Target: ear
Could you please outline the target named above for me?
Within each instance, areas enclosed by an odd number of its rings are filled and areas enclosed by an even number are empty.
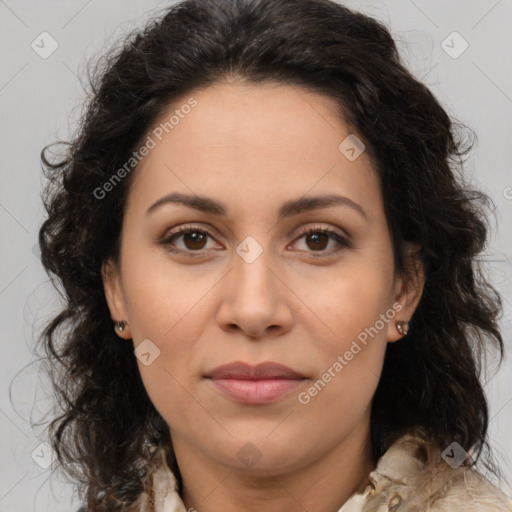
[[[396,321],[404,321],[409,322],[421,298],[423,292],[425,281],[425,277],[424,268],[421,259],[421,247],[417,244],[409,244],[407,248],[404,275],[396,278],[395,289],[394,304],[398,303],[402,308],[396,315],[393,322],[390,323],[390,327],[388,331],[388,342],[394,342],[402,338],[405,335],[399,332],[396,326]]]
[[[109,260],[102,265],[102,276],[105,295],[113,322],[124,320],[127,324],[125,328],[122,332],[115,331],[118,336],[124,339],[131,339],[131,333],[124,298],[119,270],[116,263],[111,260]]]

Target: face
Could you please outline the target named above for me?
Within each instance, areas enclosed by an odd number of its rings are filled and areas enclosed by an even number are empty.
[[[395,325],[396,320],[409,320],[419,300],[418,285],[400,279],[394,269],[392,248],[379,183],[369,157],[351,143],[349,128],[336,115],[336,105],[331,98],[290,85],[248,85],[221,83],[193,92],[175,104],[147,135],[155,142],[134,173],[126,204],[119,265],[105,266],[105,291],[113,319],[128,321],[128,328],[120,335],[137,348],[139,370],[150,398],[169,426],[177,450],[192,452],[226,467],[260,471],[288,471],[304,466],[341,446],[355,432],[368,436],[371,400],[378,383],[387,343],[402,338]],[[296,379],[278,372],[247,381],[235,374],[212,374],[219,366],[239,362],[252,366],[273,361],[294,370]],[[168,120],[177,108],[180,114],[166,130],[158,129],[160,121]],[[251,469],[244,454],[260,459]],[[330,202],[321,200],[330,196],[339,196]]]

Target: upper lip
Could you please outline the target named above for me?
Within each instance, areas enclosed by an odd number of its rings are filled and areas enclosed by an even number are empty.
[[[265,379],[300,379],[304,377],[290,368],[281,364],[273,362],[265,362],[254,366],[243,362],[234,362],[217,367],[206,375],[206,377],[220,379],[260,380]]]

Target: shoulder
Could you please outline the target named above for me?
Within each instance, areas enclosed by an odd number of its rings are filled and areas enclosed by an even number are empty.
[[[368,476],[372,484],[365,492],[361,512],[423,512],[427,509],[431,512],[454,512],[458,511],[471,512],[512,512],[512,499],[505,494],[474,468],[463,466],[453,467],[444,460],[439,453],[429,465],[426,461],[426,442],[420,438],[409,434],[399,438],[379,460],[376,469]]]

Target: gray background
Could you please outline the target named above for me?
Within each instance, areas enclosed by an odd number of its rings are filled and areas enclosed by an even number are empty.
[[[60,305],[57,296],[51,287],[39,261],[36,236],[44,213],[39,198],[42,183],[39,155],[43,146],[60,138],[65,140],[79,117],[82,92],[78,77],[85,68],[85,59],[97,56],[119,37],[171,2],[124,0],[0,1],[0,146],[1,150],[0,227],[0,308],[2,333],[0,370],[0,512],[59,511],[77,510],[78,502],[71,504],[73,488],[50,474],[51,452],[45,447],[44,414],[48,407],[49,386],[42,377],[33,354],[34,334]],[[497,207],[497,221],[486,257],[493,282],[505,299],[502,324],[507,350],[511,351],[512,316],[511,241],[506,235],[512,232],[512,175],[510,171],[510,122],[512,111],[512,0],[429,0],[376,1],[346,1],[347,5],[382,19],[392,29],[407,64],[417,77],[427,83],[449,112],[476,130],[479,141],[467,163],[467,170],[477,185],[491,195]],[[490,401],[490,430],[492,443],[508,481],[512,484],[512,357],[509,353],[499,373],[491,371],[485,378],[485,388]],[[59,46],[47,59],[39,54],[52,48],[49,36],[39,36],[46,30]],[[457,55],[464,47],[464,39],[469,45],[462,55]],[[39,43],[38,54],[31,46]],[[463,38],[451,35],[456,30]]]

